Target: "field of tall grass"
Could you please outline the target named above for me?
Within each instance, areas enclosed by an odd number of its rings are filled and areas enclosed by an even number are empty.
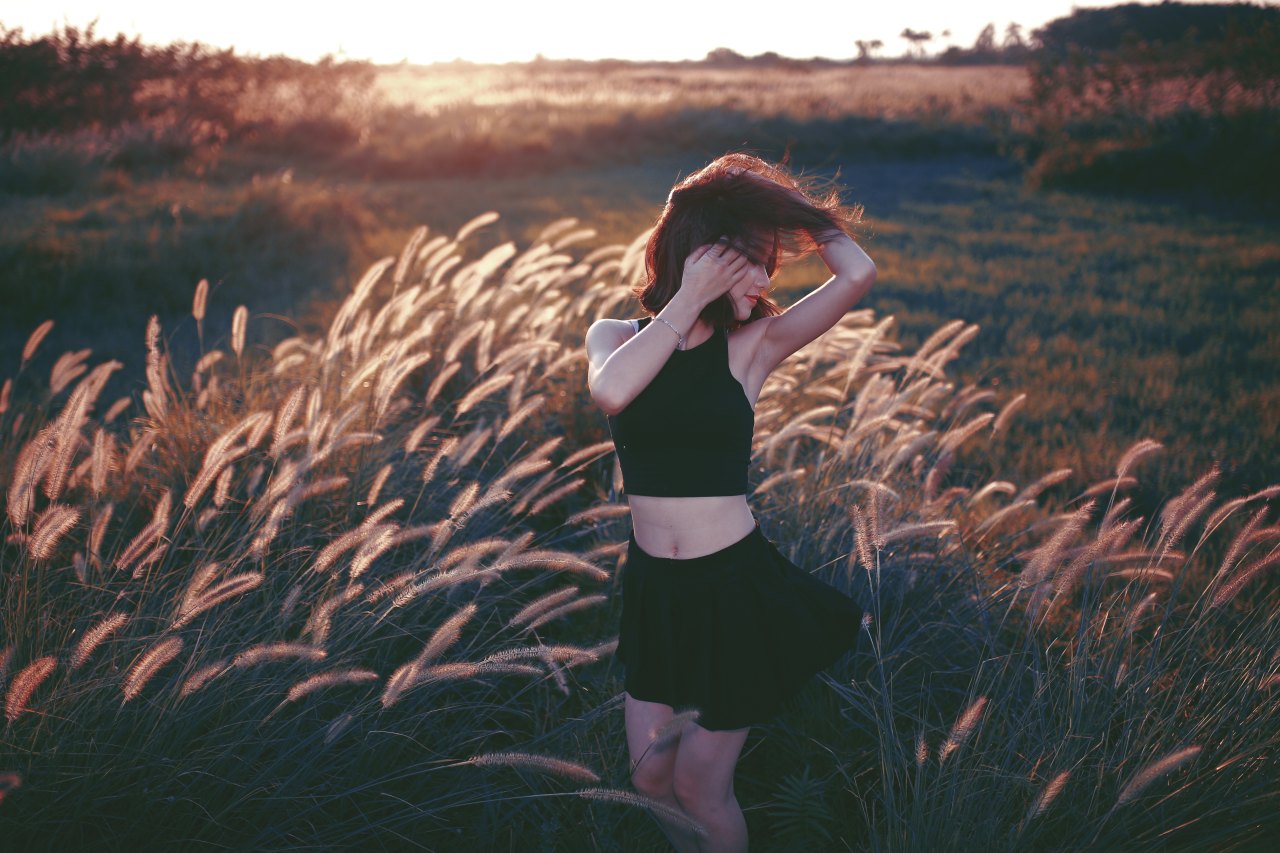
[[[446,234],[416,229],[398,253],[374,262],[321,323],[263,347],[254,306],[222,302],[200,281],[181,342],[153,317],[137,349],[146,389],[114,400],[102,394],[120,364],[78,349],[56,356],[41,324],[28,337],[0,390],[2,503],[0,836],[19,849],[157,847],[628,850],[658,847],[661,835],[629,785],[618,667],[613,662],[627,515],[603,419],[586,394],[581,334],[594,317],[634,315],[626,286],[640,274],[642,238],[587,249],[595,234],[575,219],[552,220],[527,241],[494,240],[496,214],[485,214]],[[1169,458],[1161,444],[1133,434],[1097,481],[1056,469],[1022,481],[998,475],[1008,439],[1036,390],[956,381],[955,360],[986,332],[960,318],[942,323],[916,345],[901,344],[894,317],[859,309],[773,374],[759,400],[751,495],[765,530],[793,560],[864,603],[860,646],[800,694],[783,717],[752,735],[739,765],[737,793],[758,849],[1251,849],[1277,831],[1280,631],[1273,573],[1280,556],[1275,486],[1234,494],[1212,468],[1147,513],[1132,498]],[[181,346],[200,353],[189,370],[171,355]]]

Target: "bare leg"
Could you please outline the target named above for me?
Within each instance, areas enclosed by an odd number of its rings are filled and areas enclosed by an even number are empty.
[[[655,731],[674,716],[673,708],[669,705],[635,699],[629,694],[625,694],[624,710],[626,731],[632,768],[631,781],[638,792],[659,801],[676,810],[683,811],[674,793],[674,773],[680,734],[661,744],[654,743]],[[668,839],[679,853],[699,853],[697,836],[689,829],[668,819],[656,812],[651,812]]]
[[[693,724],[682,733],[677,752],[674,780],[675,795],[685,812],[707,829],[708,837],[700,841],[699,853],[746,853],[749,844],[745,819],[733,791],[733,778],[737,762],[750,727],[727,731],[711,731]]]

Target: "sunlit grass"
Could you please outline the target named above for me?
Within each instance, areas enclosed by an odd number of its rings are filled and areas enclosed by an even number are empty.
[[[461,832],[475,849],[499,849],[552,828],[567,849],[616,849],[655,833],[629,789],[618,670],[611,666],[626,518],[618,504],[618,476],[599,416],[586,397],[580,333],[595,316],[625,316],[641,243],[585,249],[591,230],[559,220],[522,245],[485,246],[486,216],[450,236],[423,231],[367,273],[319,331],[282,341],[269,352],[243,343],[258,321],[211,296],[195,313],[225,311],[248,319],[229,339],[209,339],[194,375],[175,373],[158,326],[147,332],[147,392],[121,409],[95,397],[112,366],[63,359],[56,392],[27,383],[55,361],[35,339],[0,410],[5,583],[0,655],[6,714],[0,831],[23,846],[154,846],[181,838],[247,847],[448,844]],[[809,688],[741,761],[739,791],[757,845],[812,847],[838,838],[854,848],[1246,847],[1263,838],[1274,811],[1279,623],[1274,617],[1275,490],[1236,494],[1212,470],[1147,512],[1130,499],[1168,463],[1168,448],[1126,437],[1127,452],[1106,456],[1100,481],[1063,471],[1033,481],[995,475],[1037,391],[957,383],[952,371],[984,334],[966,321],[943,322],[918,344],[900,344],[894,318],[862,309],[784,364],[767,382],[758,406],[752,497],[766,531],[790,557],[865,605],[859,648]]]

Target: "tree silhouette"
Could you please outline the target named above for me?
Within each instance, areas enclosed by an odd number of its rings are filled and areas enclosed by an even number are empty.
[[[876,39],[874,40],[856,40],[855,44],[859,52],[858,59],[861,62],[868,62],[873,58],[872,54],[883,47],[883,41]]]
[[[924,56],[924,45],[934,37],[930,31],[916,31],[908,27],[900,33],[900,37],[908,41],[910,46],[908,52],[914,52],[916,56]]]

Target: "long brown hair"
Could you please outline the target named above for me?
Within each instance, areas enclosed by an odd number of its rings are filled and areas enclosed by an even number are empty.
[[[685,261],[698,246],[724,239],[757,263],[764,264],[771,277],[782,260],[798,257],[815,250],[819,241],[835,232],[848,233],[861,216],[861,207],[842,205],[837,191],[817,192],[812,182],[802,182],[783,168],[747,154],[730,152],[679,182],[672,190],[646,246],[646,282],[635,289],[643,308],[656,315],[679,290]],[[739,326],[728,297],[720,297],[705,308],[700,317],[715,327],[730,329]],[[768,297],[759,298],[748,321],[781,313],[782,309]]]

